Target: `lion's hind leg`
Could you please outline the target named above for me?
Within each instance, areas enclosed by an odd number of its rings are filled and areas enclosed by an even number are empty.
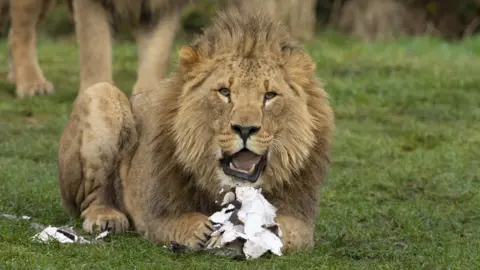
[[[58,161],[60,190],[64,205],[72,216],[82,216],[84,230],[88,232],[102,230],[126,231],[129,226],[129,222],[125,214],[120,211],[117,203],[122,198],[117,198],[114,181],[118,181],[118,167],[122,158],[135,144],[137,140],[137,134],[134,120],[127,97],[118,89],[107,83],[96,83],[84,91],[80,92],[73,106],[72,112],[60,139]]]

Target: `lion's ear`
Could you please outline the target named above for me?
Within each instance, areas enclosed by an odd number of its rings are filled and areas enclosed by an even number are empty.
[[[284,67],[287,72],[293,80],[295,80],[297,84],[301,85],[303,87],[310,83],[310,80],[315,76],[316,64],[309,56],[306,52],[289,48],[286,48],[281,51],[283,51]]]
[[[197,63],[200,62],[201,57],[199,53],[196,49],[189,45],[185,45],[180,49],[179,56],[179,66],[182,73],[183,75],[188,74]]]

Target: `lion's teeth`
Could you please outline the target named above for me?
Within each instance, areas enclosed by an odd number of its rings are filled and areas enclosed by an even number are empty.
[[[251,167],[248,171],[240,169],[235,167],[235,166],[232,162],[230,163],[229,164],[229,168],[234,170],[237,171],[244,173],[251,174],[254,172],[256,166],[255,165]]]

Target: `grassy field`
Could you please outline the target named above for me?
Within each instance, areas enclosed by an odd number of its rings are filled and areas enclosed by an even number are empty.
[[[29,222],[0,219],[0,269],[111,269],[164,269],[332,269],[480,269],[480,37],[455,44],[426,38],[407,39],[394,43],[363,44],[327,33],[306,45],[318,64],[318,75],[325,81],[336,115],[336,131],[334,145],[334,163],[328,180],[321,192],[315,249],[310,252],[240,262],[210,255],[185,255],[172,254],[140,237],[133,235],[114,235],[106,245],[35,244],[29,239],[37,232],[30,228]],[[14,86],[6,82],[7,64],[6,40],[0,40],[0,213],[31,216],[34,222],[58,226],[68,224],[80,227],[79,221],[70,219],[60,205],[56,167],[58,139],[69,114],[78,86],[78,66],[76,46],[72,40],[56,41],[42,40],[38,47],[40,62],[46,76],[54,82],[57,92],[55,96],[21,100],[14,99]],[[134,45],[123,43],[115,46],[115,80],[128,94],[136,78],[136,50]]]

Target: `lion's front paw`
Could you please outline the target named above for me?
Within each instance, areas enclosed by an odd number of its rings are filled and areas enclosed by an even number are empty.
[[[204,248],[209,240],[210,240],[212,232],[214,231],[213,225],[207,218],[206,220],[198,222],[198,223],[195,230],[191,236],[185,241],[187,245],[193,248]]]
[[[117,232],[124,232],[128,230],[129,226],[129,222],[127,218],[124,214],[117,210],[104,206],[92,206],[82,213],[82,217],[84,218],[83,227],[84,230],[89,233],[106,231],[107,230]]]
[[[17,97],[22,98],[27,96],[44,95],[49,95],[54,93],[54,87],[52,83],[45,79],[34,79],[32,80],[17,80],[16,83],[16,93]]]

